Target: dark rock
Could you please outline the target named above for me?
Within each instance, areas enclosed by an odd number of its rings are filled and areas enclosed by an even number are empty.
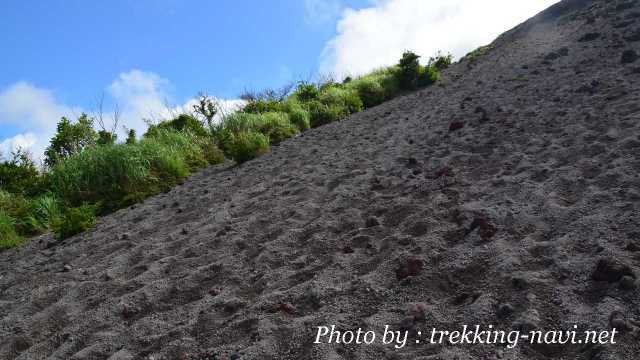
[[[370,217],[365,220],[365,227],[369,228],[379,226],[380,224],[379,220],[376,218],[374,217]]]
[[[609,322],[611,327],[616,329],[619,331],[623,332],[629,330],[629,325],[625,318],[624,314],[619,311],[613,311],[609,318]]]
[[[625,290],[633,290],[636,286],[636,280],[633,276],[626,275],[621,278],[620,283],[620,287]]]
[[[419,275],[422,271],[424,266],[424,261],[420,259],[414,258],[404,260],[396,270],[396,276],[398,280],[404,279],[411,276],[415,276]]]
[[[467,231],[468,235],[476,229],[478,229],[481,238],[486,241],[494,237],[497,232],[497,228],[489,222],[489,219],[483,216],[477,216],[473,221]]]
[[[412,304],[409,308],[409,315],[412,316],[413,320],[416,322],[424,322],[426,321],[426,317],[427,309],[426,305],[422,303],[415,303],[417,304]]]
[[[450,177],[454,175],[454,174],[453,170],[449,167],[446,167],[446,166],[442,168],[435,173],[435,179],[437,179],[441,177]]]
[[[63,267],[62,272],[70,272],[72,270],[72,266],[71,265],[65,264]]]
[[[598,262],[594,271],[592,275],[593,280],[598,281],[605,281],[611,283],[616,282],[622,279],[626,275],[634,277],[634,274],[629,266],[613,258],[601,258]]]
[[[498,317],[503,319],[508,317],[513,314],[515,310],[514,310],[513,306],[507,303],[500,305],[497,311],[497,315]]]
[[[624,51],[621,57],[621,63],[623,64],[627,64],[635,62],[640,57],[636,51],[632,50],[628,50]]]
[[[449,129],[450,132],[456,131],[462,129],[465,125],[465,123],[461,121],[455,121],[450,124]]]
[[[281,303],[278,308],[279,311],[285,313],[289,315],[295,315],[297,312],[296,308],[291,304],[289,303]]]
[[[347,245],[343,247],[342,251],[346,254],[350,254],[354,253],[354,251],[352,247],[348,245]]]
[[[636,252],[640,251],[640,246],[633,242],[629,242],[625,249],[630,252]]]
[[[511,281],[514,288],[518,290],[524,290],[527,288],[528,284],[528,283],[525,279],[518,277],[513,277]]]
[[[599,38],[600,38],[601,34],[599,33],[588,33],[584,35],[579,39],[577,40],[580,42],[588,42],[596,40]]]
[[[635,42],[640,41],[640,28],[638,29],[637,29],[633,32],[629,34],[624,36],[624,39],[630,42]]]

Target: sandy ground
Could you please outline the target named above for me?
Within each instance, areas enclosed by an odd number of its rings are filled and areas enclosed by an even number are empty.
[[[59,243],[44,235],[20,249],[0,253],[0,359],[323,359],[640,359],[640,152],[640,9],[640,1],[565,1],[497,39],[494,50],[474,63],[463,62],[448,70],[440,84],[291,139],[263,157],[238,167],[220,166],[203,170],[170,192],[101,219],[94,230]],[[503,329],[607,329],[618,328],[617,345],[520,345],[512,349],[496,345],[436,345],[411,343],[399,350],[383,345],[313,344],[317,326],[332,324],[343,330],[362,328],[380,331],[385,324],[414,333],[425,328],[456,329],[465,324],[493,325]]]

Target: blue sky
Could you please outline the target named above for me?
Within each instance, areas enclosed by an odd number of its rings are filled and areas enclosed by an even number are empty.
[[[78,0],[4,0],[0,4],[0,47],[3,51],[0,75],[0,152],[17,146],[30,147],[37,155],[46,145],[60,116],[94,111],[97,98],[104,93],[107,108],[117,102],[122,113],[123,125],[143,130],[142,118],[162,113],[162,108],[184,105],[200,90],[222,99],[236,99],[243,90],[280,86],[291,80],[309,79],[321,72],[341,75],[362,73],[394,62],[406,48],[428,57],[438,50],[450,51],[459,56],[477,46],[490,42],[494,37],[551,4],[555,0],[489,0],[482,2],[471,0],[271,0],[267,1],[139,0],[82,1]],[[481,31],[469,31],[470,18],[476,22]],[[495,19],[482,18],[482,14],[491,14]]]

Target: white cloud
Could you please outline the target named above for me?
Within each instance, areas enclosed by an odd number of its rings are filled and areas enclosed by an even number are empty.
[[[38,160],[47,146],[48,141],[55,130],[57,123],[62,116],[69,116],[75,113],[79,113],[79,109],[58,103],[51,92],[25,82],[18,82],[0,91],[0,126],[12,125],[26,131],[7,139],[0,139],[0,152],[5,155],[18,148],[30,150]]]
[[[426,58],[435,54],[440,50],[451,53],[458,58],[477,47],[489,43],[499,35],[553,4],[559,0],[484,0],[381,0],[372,7],[359,10],[345,9],[337,25],[337,35],[326,45],[321,58],[321,71],[325,73],[333,73],[339,76],[361,74],[378,67],[396,63],[404,50],[411,50]]]
[[[42,159],[45,150],[55,132],[56,126],[62,115],[73,119],[83,111],[78,107],[74,107],[57,102],[52,92],[24,82],[18,82],[0,91],[0,126],[14,125],[25,131],[4,139],[0,138],[0,152],[5,155],[18,148],[29,150],[37,161]],[[138,134],[143,134],[147,128],[146,119],[153,121],[163,120],[183,112],[191,112],[196,100],[190,99],[181,105],[175,106],[171,105],[170,82],[154,73],[137,70],[132,70],[120,74],[107,88],[108,102],[118,105],[120,112],[119,133],[123,139],[122,126],[135,129]],[[217,99],[221,110],[217,118],[240,108],[244,105],[244,101],[238,99],[234,100]],[[110,121],[110,110],[104,108],[105,122]],[[110,128],[112,124],[106,123],[105,127]]]

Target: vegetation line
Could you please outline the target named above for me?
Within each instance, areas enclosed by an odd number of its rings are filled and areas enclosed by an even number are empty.
[[[74,122],[64,118],[58,123],[57,131],[45,153],[45,169],[39,170],[27,154],[20,150],[13,153],[11,158],[0,163],[0,250],[21,245],[26,237],[52,230],[57,239],[64,239],[91,228],[95,221],[95,216],[107,214],[169,189],[192,172],[212,164],[222,163],[227,158],[241,164],[267,152],[269,147],[310,128],[341,120],[352,114],[380,104],[401,94],[435,83],[439,78],[439,71],[451,65],[451,55],[437,55],[425,66],[420,65],[418,56],[411,52],[405,52],[397,65],[384,68],[354,79],[348,78],[341,82],[325,81],[318,83],[301,82],[278,91],[271,90],[258,93],[247,93],[242,96],[247,103],[242,109],[225,117],[219,122],[214,121],[218,110],[215,102],[207,96],[202,95],[190,114],[181,114],[172,119],[150,125],[146,133],[138,140],[134,131],[130,131],[126,141],[118,143],[115,131],[94,131],[94,118],[83,114]]]

